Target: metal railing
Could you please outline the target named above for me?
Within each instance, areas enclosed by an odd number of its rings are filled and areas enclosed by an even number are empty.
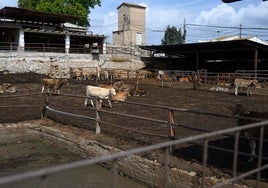
[[[65,49],[65,44],[55,43],[45,43],[39,42],[41,43],[26,42],[24,45],[23,49],[19,49],[19,43],[17,42],[0,42],[0,52],[11,51],[11,52],[15,51],[34,52],[45,52],[62,53],[66,53],[67,49]],[[105,54],[117,55],[120,54],[131,55],[135,55],[136,51],[134,47],[126,47],[114,46],[108,45],[103,49],[103,46],[90,45],[86,44],[85,45],[77,44],[71,44],[69,50],[68,48],[68,53],[89,54],[96,54],[94,53],[100,54],[104,54],[103,50],[104,50],[105,50]]]
[[[140,114],[130,114],[101,108],[98,100],[94,98],[96,104],[96,108],[86,108],[86,115],[72,112],[67,110],[82,110],[82,108],[75,109],[74,107],[63,106],[59,106],[53,101],[53,97],[71,97],[84,99],[86,97],[84,96],[44,93],[44,102],[42,114],[42,118],[46,116],[48,112],[53,114],[86,119],[96,123],[95,132],[100,134],[101,128],[105,125],[112,126],[122,131],[126,130],[131,132],[169,140],[159,143],[114,154],[93,159],[84,160],[56,166],[25,173],[0,178],[0,185],[2,185],[18,181],[33,178],[40,178],[41,182],[45,182],[48,181],[48,177],[58,172],[74,169],[94,164],[98,164],[109,161],[113,161],[113,168],[114,174],[113,183],[113,187],[117,187],[118,168],[117,163],[126,157],[137,154],[146,153],[154,150],[165,149],[164,170],[162,175],[163,179],[161,185],[158,187],[169,187],[170,176],[169,155],[173,153],[174,149],[186,144],[197,144],[203,148],[202,159],[203,171],[201,179],[201,187],[207,187],[205,183],[208,179],[206,172],[208,165],[209,148],[211,149],[233,153],[233,162],[231,178],[224,181],[219,181],[212,186],[213,188],[220,187],[225,187],[226,185],[234,187],[240,180],[253,175],[256,174],[256,187],[258,187],[261,179],[261,172],[268,169],[267,156],[263,156],[263,143],[268,141],[264,137],[264,127],[268,127],[268,120],[245,117],[237,117],[208,112],[203,112],[181,108],[175,108],[157,105],[129,102],[119,102],[128,105],[128,109],[133,105],[137,105],[143,108],[148,108],[156,110],[162,110],[167,112],[165,116],[158,115],[159,118],[151,117],[146,117]],[[187,137],[182,137],[183,135],[175,136],[175,130],[181,125],[176,118],[177,113],[185,113],[231,119],[247,119],[254,120],[259,122],[243,126],[230,128],[222,130],[212,131],[201,129],[195,130],[200,133]],[[249,129],[258,129],[261,136],[257,139],[259,143],[258,154],[255,158],[257,158],[257,165],[252,169],[242,173],[237,169],[238,161],[238,156],[244,155],[246,156],[250,156],[239,151],[238,149],[240,133]],[[124,118],[128,118],[128,124],[131,124],[130,118],[136,122],[139,120],[145,121],[149,130],[152,122],[156,124],[160,127],[162,126],[161,131],[166,130],[166,134],[161,134],[157,132],[135,129],[138,126],[129,127],[120,124],[120,122],[109,122],[109,118],[105,117],[118,116],[120,121]],[[230,150],[210,145],[209,143],[216,138],[225,136],[234,137],[233,150]],[[0,108],[12,108],[12,106],[0,106]],[[184,124],[184,128],[192,129],[192,127],[188,127]],[[6,96],[9,97],[22,97],[20,96]],[[55,101],[61,100],[59,98]]]

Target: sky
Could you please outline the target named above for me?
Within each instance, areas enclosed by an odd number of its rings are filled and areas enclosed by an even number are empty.
[[[91,26],[87,29],[95,34],[102,34],[108,37],[106,42],[112,43],[112,32],[118,30],[118,22],[117,7],[121,5],[124,2],[141,5],[146,7],[146,45],[156,45],[161,44],[161,40],[163,39],[165,30],[167,26],[174,26],[178,29],[183,29],[184,23],[187,31],[186,38],[186,42],[190,43],[213,39],[221,36],[240,35],[244,37],[251,36],[256,36],[263,40],[268,40],[268,1],[256,0],[245,0],[226,4],[220,0],[140,0],[102,0],[101,6],[95,6],[95,8],[90,10],[90,14],[89,17]],[[17,0],[0,0],[0,8],[7,6],[17,6]]]

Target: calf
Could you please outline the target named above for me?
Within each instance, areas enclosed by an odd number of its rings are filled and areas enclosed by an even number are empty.
[[[85,106],[87,106],[88,102],[88,97],[95,97],[99,99],[100,101],[100,106],[101,108],[102,99],[107,99],[109,104],[110,108],[112,108],[112,105],[109,99],[112,96],[116,94],[115,90],[114,88],[110,89],[104,88],[101,87],[88,85],[86,88],[86,95],[85,102]],[[90,102],[93,107],[95,106],[93,102],[92,98],[90,98]]]
[[[59,94],[60,92],[61,87],[66,84],[68,85],[69,83],[68,84],[68,79],[64,78],[45,78],[41,80],[41,83],[42,87],[41,92],[43,93],[45,89],[45,87],[47,88],[47,92],[49,92],[49,89],[54,89],[54,92]]]
[[[265,114],[263,113],[252,112],[245,109],[244,106],[240,104],[236,104],[233,109],[233,112],[236,117],[238,117],[237,121],[237,125],[240,126],[256,122],[257,121],[246,119],[244,119],[238,118],[242,116],[245,117],[256,118],[265,120]],[[247,129],[243,131],[243,135],[249,140],[250,154],[251,152],[252,157],[250,157],[249,162],[251,162],[256,154],[256,138],[259,138],[260,136],[260,128],[254,128],[250,129]],[[266,126],[264,130],[264,137],[267,137],[268,135],[268,127]]]
[[[179,80],[181,82],[188,82],[192,81],[192,77],[190,76],[183,76],[185,77],[180,77]]]
[[[126,101],[128,96],[130,96],[130,92],[128,91],[120,91],[118,92],[110,98],[112,98],[112,100],[117,101]]]
[[[129,92],[134,89],[134,85],[130,84],[127,84],[122,81],[118,81],[114,83],[113,86],[114,87],[116,91],[129,91]]]
[[[0,85],[0,93],[5,93],[7,89],[11,86],[9,83],[2,83],[4,84]]]
[[[157,79],[161,80],[161,87],[165,87],[164,86],[166,82],[167,86],[171,88],[175,81],[176,81],[176,77],[172,75],[163,74],[159,74],[157,77]]]
[[[235,79],[234,82],[235,91],[235,95],[238,95],[239,90],[242,91],[239,89],[246,89],[246,92],[247,96],[252,96],[254,91],[256,90],[256,88],[257,80],[253,80],[241,79]]]

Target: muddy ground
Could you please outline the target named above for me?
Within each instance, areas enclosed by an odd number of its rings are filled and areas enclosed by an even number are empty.
[[[263,118],[267,118],[266,113],[268,110],[268,96],[255,94],[252,98],[245,95],[234,96],[233,92],[220,92],[210,91],[206,89],[194,90],[192,83],[182,83],[176,82],[175,86],[171,88],[165,87],[160,87],[160,83],[158,83],[153,80],[141,80],[139,87],[147,91],[148,96],[130,96],[127,103],[113,103],[113,109],[108,108],[108,103],[104,103],[103,110],[110,112],[129,114],[167,121],[169,113],[165,110],[133,104],[132,103],[146,104],[187,109],[195,111],[232,116],[232,112],[231,107],[237,104],[242,104],[248,109],[259,115]],[[41,90],[40,79],[46,76],[32,73],[26,74],[0,74],[0,84],[7,82],[17,86],[17,92],[0,94],[0,123],[18,122],[27,120],[40,119],[45,98],[40,93]],[[106,140],[102,140],[103,143],[108,144],[123,150],[129,149],[161,142],[169,140],[169,129],[167,125],[145,121],[128,117],[121,117],[103,112],[101,115],[101,120],[109,123],[101,123],[101,133],[116,141]],[[175,127],[176,138],[184,137],[236,126],[236,120],[229,118],[225,118],[186,112],[175,112],[174,120],[177,125]],[[61,93],[66,96],[50,96],[48,102],[49,106],[54,109],[72,113],[95,117],[95,112],[92,107],[84,107],[84,102],[85,88],[87,84],[95,85],[96,81],[86,81],[70,80],[70,84],[62,88]],[[170,166],[188,170],[192,170],[198,173],[202,176],[202,147],[194,144],[186,144],[180,147],[176,147]],[[208,158],[208,171],[205,173],[218,177],[228,177],[232,171],[232,162],[233,154],[228,152],[217,151],[210,148]],[[46,111],[45,117],[54,121],[61,123],[65,126],[71,126],[80,127],[82,131],[95,131],[95,122],[88,119],[67,116]],[[228,136],[214,138],[209,144],[226,149],[233,149],[233,138]],[[238,167],[238,172],[240,173],[250,169],[256,165],[256,161],[248,163],[248,156],[239,156]],[[161,152],[153,154],[147,152],[144,156],[156,161],[163,162],[163,154]],[[244,152],[249,152],[248,143],[246,139],[240,138],[239,151]],[[268,173],[262,173],[262,180],[267,183]],[[264,156],[268,154],[267,147],[264,147]],[[124,81],[132,84],[135,82],[126,80]],[[66,95],[73,95],[77,97],[70,97]],[[134,128],[136,132],[129,130]],[[107,83],[105,80],[100,83]]]

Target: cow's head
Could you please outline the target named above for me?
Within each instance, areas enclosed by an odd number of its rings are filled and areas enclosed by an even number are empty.
[[[110,90],[110,94],[112,95],[116,95],[116,92],[114,88],[113,88],[111,89]]]

